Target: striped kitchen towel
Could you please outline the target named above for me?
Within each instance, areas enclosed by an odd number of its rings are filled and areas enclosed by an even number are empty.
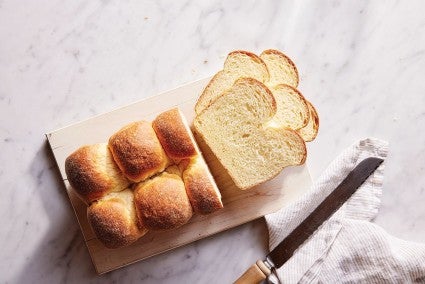
[[[419,283],[425,283],[425,245],[401,240],[391,236],[378,226],[371,222],[377,215],[380,204],[380,198],[382,191],[383,172],[385,165],[385,161],[367,180],[349,200],[304,243],[295,253],[293,257],[269,277],[269,281],[273,283]],[[370,138],[359,141],[344,151],[340,156],[335,159],[307,193],[297,201],[275,213],[265,216],[269,231],[270,243],[270,251],[293,230],[346,176],[358,163],[365,158],[374,156],[385,159],[388,151],[388,146],[386,142]]]

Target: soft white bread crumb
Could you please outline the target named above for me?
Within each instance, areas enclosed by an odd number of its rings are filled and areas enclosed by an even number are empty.
[[[272,87],[280,84],[284,84],[289,85],[295,88],[298,86],[299,79],[298,72],[295,65],[290,58],[285,55],[281,52],[277,50],[270,49],[262,52],[260,57],[265,63],[268,69],[270,75],[270,79],[266,83],[267,87]]]
[[[195,118],[194,124],[196,131],[200,134],[232,178],[238,188],[247,189],[272,178],[282,171],[286,166],[302,164],[305,160],[306,148],[303,139],[293,130],[271,123],[272,119],[276,113],[276,102],[274,96],[264,84],[252,78],[241,78],[227,91],[214,101]]]

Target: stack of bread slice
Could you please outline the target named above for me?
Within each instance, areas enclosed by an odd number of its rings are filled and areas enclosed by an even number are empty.
[[[230,53],[224,63],[224,68],[213,77],[200,96],[195,107],[196,116],[194,122],[195,130],[206,143],[232,178],[236,186],[242,189],[247,189],[270,179],[278,174],[287,166],[304,164],[307,155],[305,142],[314,140],[318,131],[319,121],[316,109],[305,98],[297,88],[299,80],[297,68],[290,58],[276,50],[265,50],[259,56],[246,51],[235,51]]]
[[[153,121],[139,121],[128,124],[110,137],[109,142],[82,146],[70,155],[65,162],[65,169],[69,183],[81,199],[88,205],[87,218],[98,239],[108,248],[118,248],[131,244],[151,230],[167,230],[177,228],[188,222],[194,213],[209,214],[223,207],[220,193],[183,115],[179,109],[175,108],[159,114]]]

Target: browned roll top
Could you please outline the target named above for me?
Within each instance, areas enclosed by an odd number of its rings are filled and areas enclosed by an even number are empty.
[[[67,158],[65,162],[65,171],[69,182],[78,195],[88,204],[111,192],[124,190],[130,183],[120,171],[114,161],[106,143],[102,143],[93,145],[83,146],[69,156]]]
[[[163,171],[168,164],[168,159],[150,123],[145,121],[140,121],[129,124],[120,130],[109,139],[109,147],[116,163],[127,178],[134,182],[139,182],[159,172]]]
[[[136,210],[140,220],[144,223],[147,228],[151,230],[164,230],[177,228],[188,222],[192,215],[192,208],[185,190],[185,186],[181,178],[178,175],[165,172],[155,177],[137,185],[134,191]]]
[[[213,177],[212,177],[206,164],[200,155],[190,160],[186,160],[181,167],[184,169],[182,176],[186,189],[187,194],[191,203],[193,209],[196,213],[204,215],[209,214],[222,208],[221,196],[220,192],[215,183]]]
[[[133,192],[129,189],[119,192],[110,194],[100,200],[93,203],[88,209],[87,214],[88,220],[97,236],[107,248],[116,248],[128,245],[132,243],[145,234],[148,231],[141,221],[137,219],[133,199]]]
[[[186,125],[179,110],[176,108],[162,113],[151,123],[165,151],[170,158],[176,160],[187,158],[197,155],[197,150],[193,139],[190,134],[190,129]]]

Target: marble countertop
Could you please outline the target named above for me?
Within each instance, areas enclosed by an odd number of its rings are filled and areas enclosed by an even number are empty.
[[[421,1],[385,1],[263,1],[228,1],[224,3],[217,1],[22,1],[0,0],[0,161],[1,196],[0,200],[2,257],[0,261],[0,281],[14,283],[142,282],[147,283],[229,283],[254,261],[267,253],[268,237],[264,220],[260,219],[180,248],[98,277],[95,272],[51,153],[44,137],[45,133],[195,80],[209,76],[220,69],[227,53],[236,49],[245,49],[258,53],[267,48],[276,48],[288,54],[297,63],[301,79],[299,88],[319,110],[321,128],[317,139],[308,145],[308,163],[314,180],[344,148],[364,137],[377,137],[390,142],[390,154],[387,162],[381,208],[376,222],[393,235],[407,240],[425,242],[425,133],[425,81],[422,74],[425,69],[425,3]]]

